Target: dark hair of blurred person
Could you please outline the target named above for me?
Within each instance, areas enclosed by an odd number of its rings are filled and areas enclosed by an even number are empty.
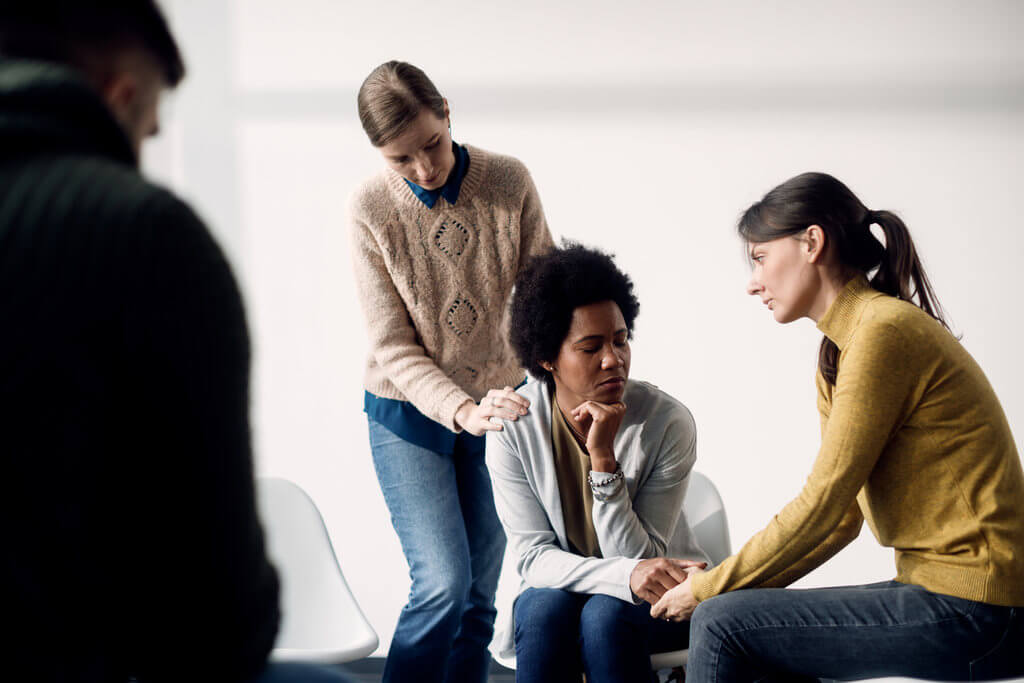
[[[72,0],[7,1],[0,6],[0,57],[64,65],[73,69],[75,73],[93,87],[127,134],[137,158],[143,140],[158,131],[157,107],[160,96],[166,88],[177,86],[185,75],[185,67],[178,47],[158,6],[151,0],[98,0],[91,2]]]

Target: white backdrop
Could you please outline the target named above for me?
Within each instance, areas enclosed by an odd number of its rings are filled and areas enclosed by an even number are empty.
[[[259,473],[290,477],[308,490],[322,509],[347,578],[386,648],[410,581],[372,469],[361,405],[365,337],[349,266],[345,203],[355,184],[382,164],[357,124],[354,95],[363,77],[379,62],[398,57],[423,66],[450,100],[455,139],[520,157],[532,171],[554,233],[611,250],[636,283],[642,306],[633,347],[633,376],[657,383],[691,407],[698,424],[698,467],[716,482],[724,497],[736,546],[760,529],[801,487],[819,445],[813,382],[818,334],[809,321],[779,327],[757,300],[743,294],[748,272],[733,228],[739,213],[774,185],[804,170],[826,170],[848,183],[871,208],[897,210],[908,223],[952,322],[995,386],[1021,445],[1024,405],[1018,265],[1024,250],[1020,204],[1024,139],[1024,5],[1008,0],[832,3],[816,1],[706,3],[635,1],[485,3],[465,1],[364,3],[330,0],[164,0],[192,71],[165,113],[164,135],[145,150],[145,168],[193,202],[210,223],[234,265],[246,297],[254,343],[253,425]],[[892,556],[865,531],[856,543],[798,585],[815,586],[892,578]],[[513,565],[506,563],[502,592],[516,583]]]

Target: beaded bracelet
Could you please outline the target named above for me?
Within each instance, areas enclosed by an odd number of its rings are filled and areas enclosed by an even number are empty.
[[[589,472],[587,478],[588,482],[592,489],[608,486],[617,481],[623,479],[624,475],[620,465],[617,465],[616,470],[611,477],[604,481],[599,483],[595,482],[592,477],[593,471]]]

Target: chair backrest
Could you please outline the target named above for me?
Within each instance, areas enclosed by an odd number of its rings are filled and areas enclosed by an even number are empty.
[[[299,486],[288,480],[276,478],[259,478],[257,482],[258,505],[265,534],[268,555],[280,575],[282,620],[272,658],[280,660],[303,660],[327,662],[344,662],[366,657],[376,649],[379,640],[360,609],[343,576],[322,518],[314,502]]]
[[[718,490],[708,477],[698,471],[691,471],[689,485],[683,504],[683,512],[699,544],[708,554],[710,559],[717,565],[731,554],[731,545],[724,505]]]
[[[718,490],[708,477],[697,471],[691,471],[688,488],[683,504],[682,511],[701,548],[708,554],[710,560],[717,565],[731,554],[731,545],[724,504]],[[688,658],[688,649],[652,654],[651,659],[652,668],[656,671],[686,666]]]

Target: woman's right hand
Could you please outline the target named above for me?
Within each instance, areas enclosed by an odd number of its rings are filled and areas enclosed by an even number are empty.
[[[481,436],[487,431],[499,431],[503,429],[500,421],[492,422],[491,418],[495,417],[501,420],[516,420],[521,415],[525,415],[530,405],[529,400],[515,392],[514,388],[507,386],[500,390],[492,389],[478,404],[468,400],[462,404],[455,414],[455,421],[457,425],[474,436]]]
[[[637,564],[630,576],[630,588],[634,594],[652,605],[658,602],[666,592],[685,581],[688,575],[687,568],[694,568],[705,569],[708,563],[702,561],[697,561],[674,558],[666,558],[662,557],[642,560]]]
[[[600,403],[588,400],[573,408],[570,414],[576,426],[577,431],[585,438],[587,451],[591,458],[592,467],[597,471],[614,472],[617,466],[614,450],[614,440],[626,412],[626,405],[621,401],[609,404]]]

